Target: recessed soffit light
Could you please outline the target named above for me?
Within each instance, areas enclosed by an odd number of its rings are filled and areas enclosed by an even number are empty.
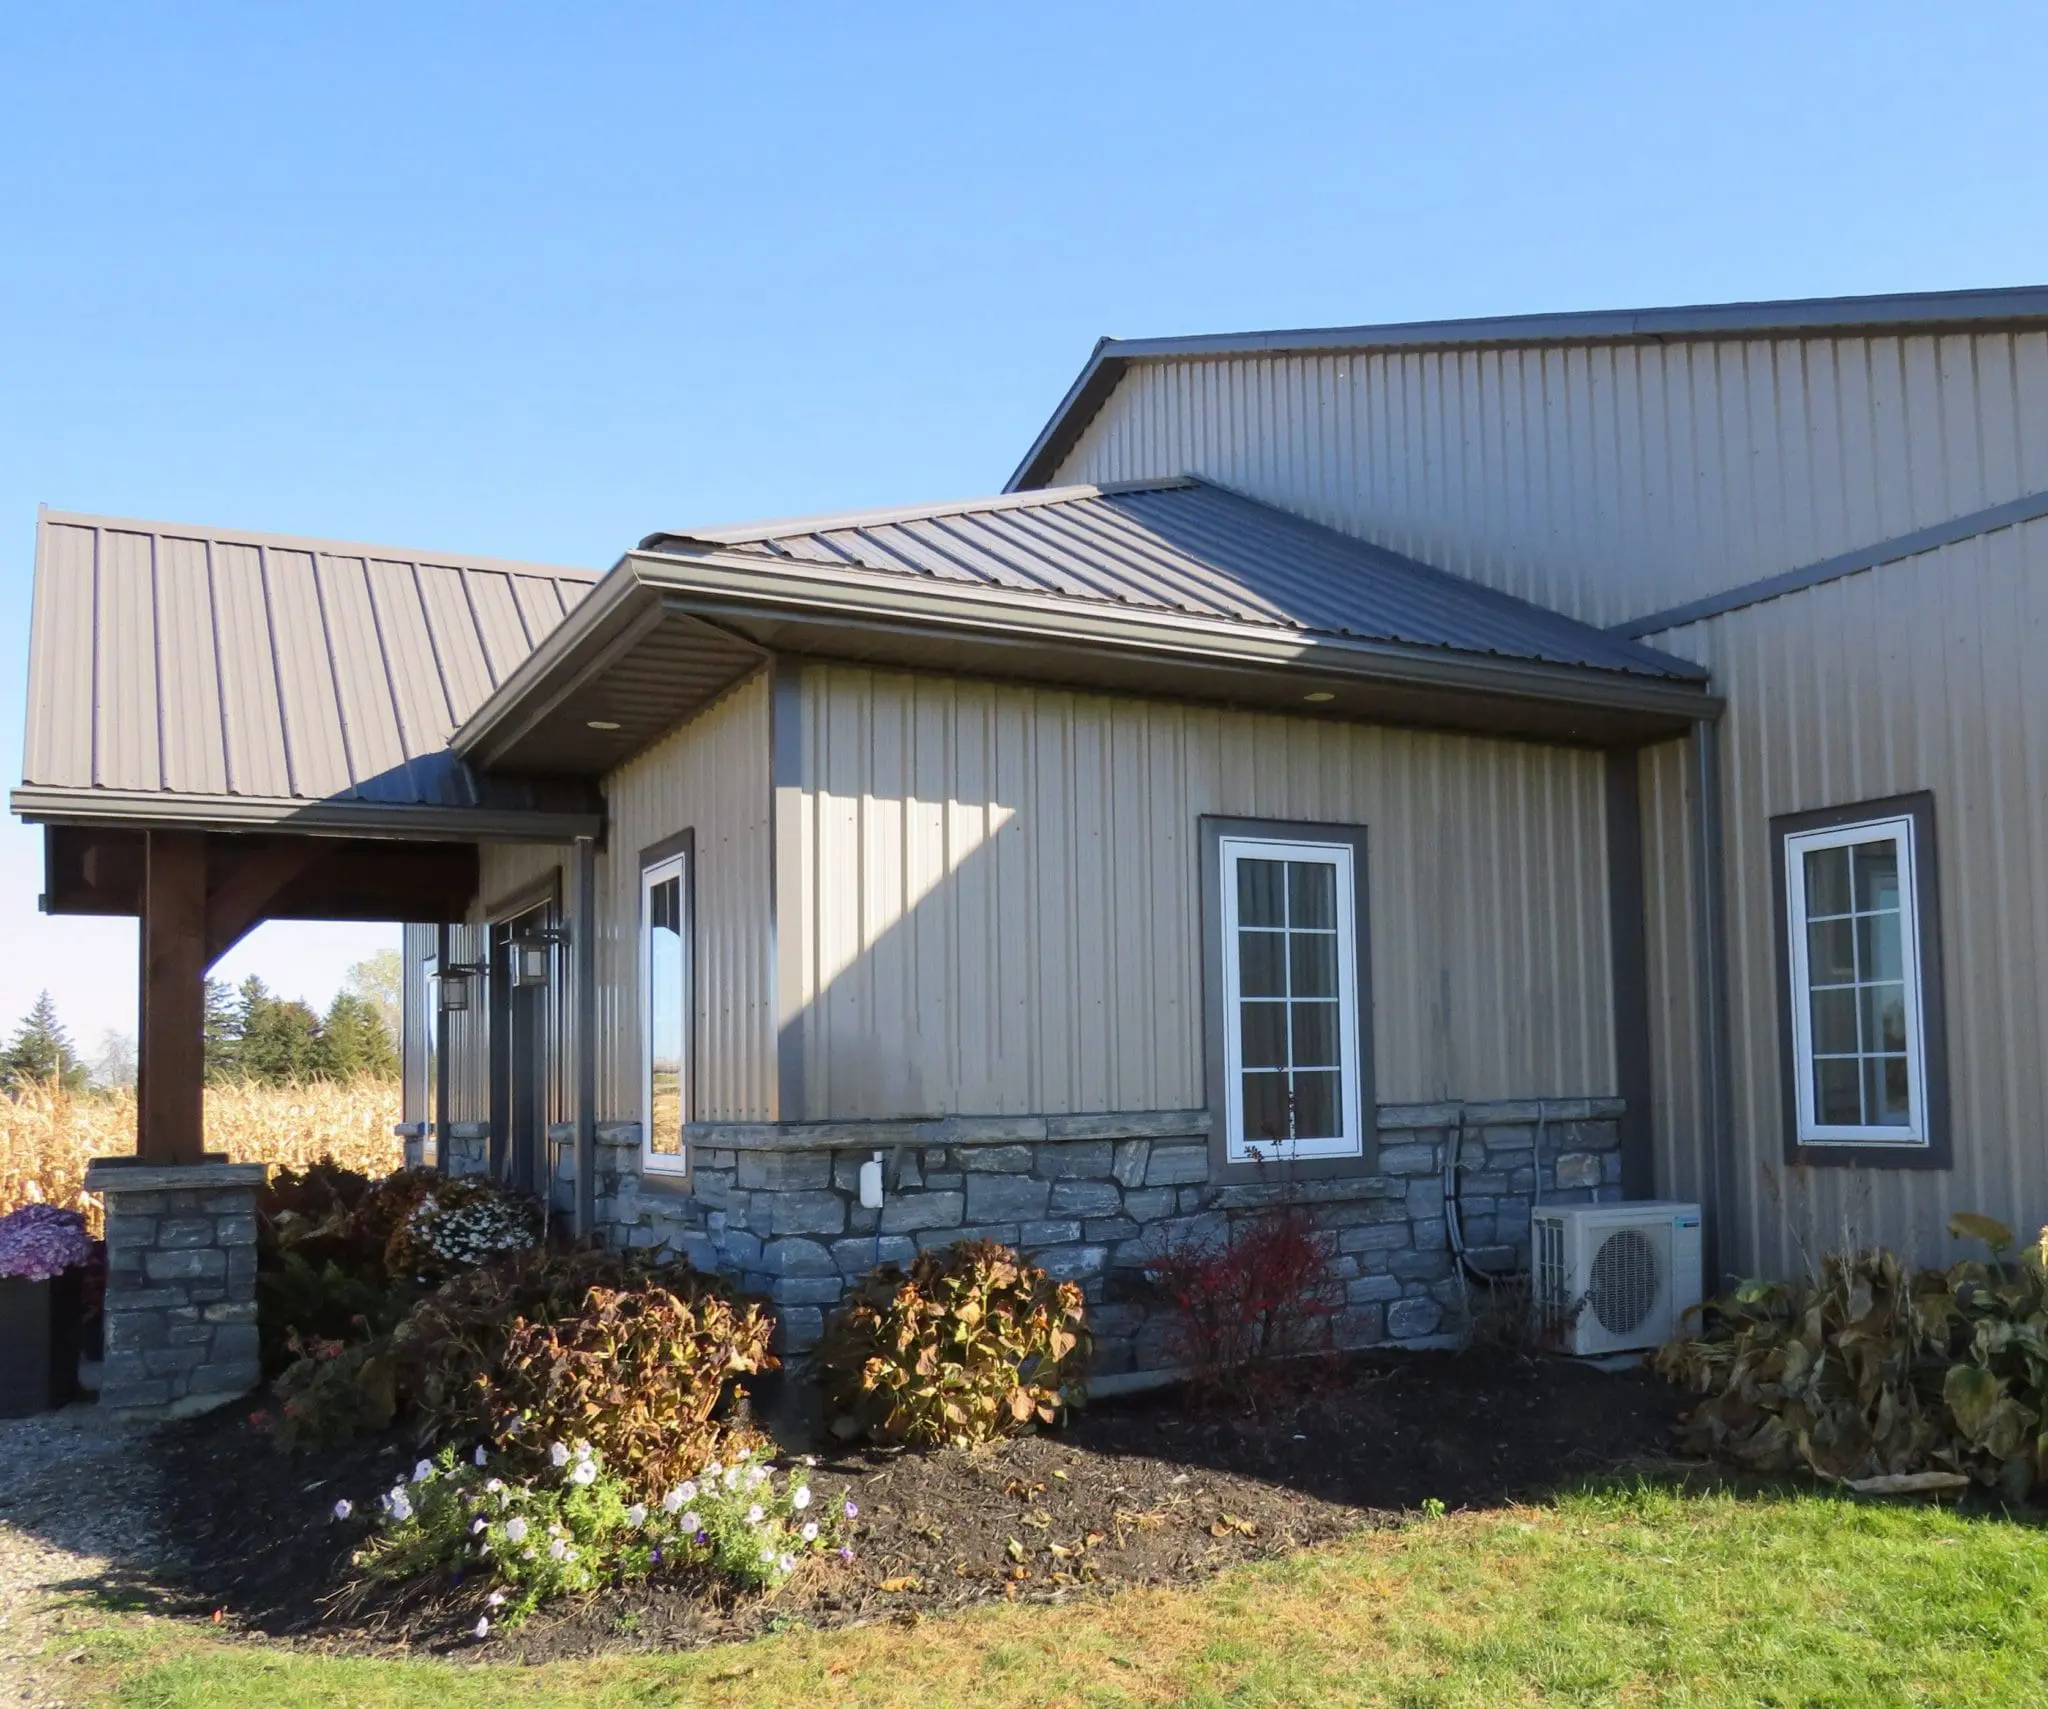
[[[614,732],[621,728],[620,722],[604,719],[592,719],[587,721],[587,728],[594,731],[605,732]]]
[[[1319,690],[1308,693],[1304,698],[1308,703],[1322,703],[1334,700],[1335,696],[1333,692]]]

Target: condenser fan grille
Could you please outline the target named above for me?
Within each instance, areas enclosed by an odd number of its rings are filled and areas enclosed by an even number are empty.
[[[1636,1229],[1620,1229],[1608,1235],[1597,1250],[1591,1266],[1587,1303],[1600,1325],[1611,1334],[1624,1335],[1636,1329],[1649,1315],[1657,1300],[1659,1281],[1657,1254],[1651,1240]]]

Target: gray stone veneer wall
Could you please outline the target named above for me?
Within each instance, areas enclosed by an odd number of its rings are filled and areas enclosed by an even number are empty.
[[[489,1170],[489,1123],[467,1122],[447,1123],[445,1172],[454,1176],[482,1174]]]
[[[1144,1265],[1173,1248],[1223,1241],[1232,1222],[1290,1196],[1307,1205],[1332,1242],[1346,1303],[1333,1328],[1340,1345],[1424,1340],[1454,1328],[1462,1297],[1447,1237],[1442,1174],[1447,1146],[1464,1123],[1462,1204],[1468,1249],[1491,1268],[1526,1263],[1530,1206],[1539,1186],[1546,1203],[1620,1198],[1619,1099],[1381,1106],[1376,1173],[1291,1183],[1278,1165],[1269,1184],[1211,1186],[1205,1111],[1024,1118],[959,1118],[922,1122],[707,1126],[691,1131],[693,1171],[686,1185],[641,1175],[637,1123],[599,1125],[597,1217],[614,1243],[673,1251],[701,1269],[722,1271],[776,1302],[788,1352],[808,1350],[849,1283],[883,1261],[906,1262],[922,1248],[980,1236],[1015,1246],[1056,1276],[1080,1282],[1089,1301],[1099,1375],[1171,1365],[1170,1327],[1145,1280]],[[573,1203],[571,1129],[553,1130],[553,1197]],[[879,1210],[858,1204],[858,1167],[879,1151],[888,1187]]]
[[[109,1409],[179,1415],[208,1409],[254,1389],[261,1379],[256,1300],[256,1200],[267,1166],[213,1161],[183,1166],[158,1166],[120,1158],[96,1160],[87,1171],[85,1186],[104,1200],[108,1272],[105,1302],[105,1353],[99,1402]]]

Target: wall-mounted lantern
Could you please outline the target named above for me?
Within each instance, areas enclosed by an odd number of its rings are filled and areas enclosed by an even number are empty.
[[[439,1007],[443,1013],[461,1013],[470,1010],[472,983],[486,971],[480,964],[447,962],[440,965],[438,972]]]
[[[522,934],[512,939],[509,946],[512,984],[516,987],[535,987],[548,985],[552,977],[553,947],[564,940],[567,934],[557,929],[547,929]]]

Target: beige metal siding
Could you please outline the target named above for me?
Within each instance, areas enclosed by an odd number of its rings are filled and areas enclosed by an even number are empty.
[[[692,1119],[708,1121],[773,1119],[775,1090],[774,994],[771,973],[769,730],[770,675],[763,670],[607,778],[608,844],[599,861],[598,894],[600,901],[598,1106],[601,1120],[641,1119],[638,993],[638,935],[641,851],[689,829],[694,832],[696,1040]]]
[[[426,1012],[428,989],[422,962],[435,954],[439,929],[433,925],[407,924],[401,930],[401,1008],[402,1122],[415,1123],[430,1120],[434,1090],[428,1079],[423,1030],[434,1026],[436,1017]]]
[[[2030,1231],[2048,1218],[2048,1040],[2048,717],[2048,520],[1988,535],[1656,638],[1712,667],[1728,702],[1724,747],[1735,1151],[1741,1263],[1784,1270],[1808,1250],[1850,1239],[1884,1241],[1934,1261],[1952,1253],[1943,1225],[1954,1209],[1984,1210]],[[1768,819],[1775,814],[1865,801],[1926,788],[1935,793],[1955,1165],[1948,1171],[1810,1169],[1788,1178],[1782,1167],[1781,1076]],[[1680,801],[1661,781],[1646,803],[1652,847],[1679,842]],[[1661,1057],[1690,1057],[1689,1016],[1675,1000],[1660,1012]],[[1682,905],[1672,875],[1653,904],[1654,940],[1675,930]],[[1673,1123],[1666,1146],[1697,1145]],[[1690,980],[1677,977],[1666,996],[1684,998]]]
[[[1133,364],[1055,475],[1058,482],[1108,482],[1196,473],[1446,569],[1595,623],[1612,624],[2048,487],[2048,333],[2029,331],[1953,335],[1794,337],[1537,348],[1353,352],[1148,360]]]
[[[794,910],[803,936],[802,1033],[808,1118],[1186,1108],[1202,1104],[1198,819],[1206,813],[1362,823],[1368,826],[1376,1067],[1383,1101],[1608,1093],[1614,1086],[1601,758],[1587,752],[1137,700],[820,666],[803,671],[803,858]]]

